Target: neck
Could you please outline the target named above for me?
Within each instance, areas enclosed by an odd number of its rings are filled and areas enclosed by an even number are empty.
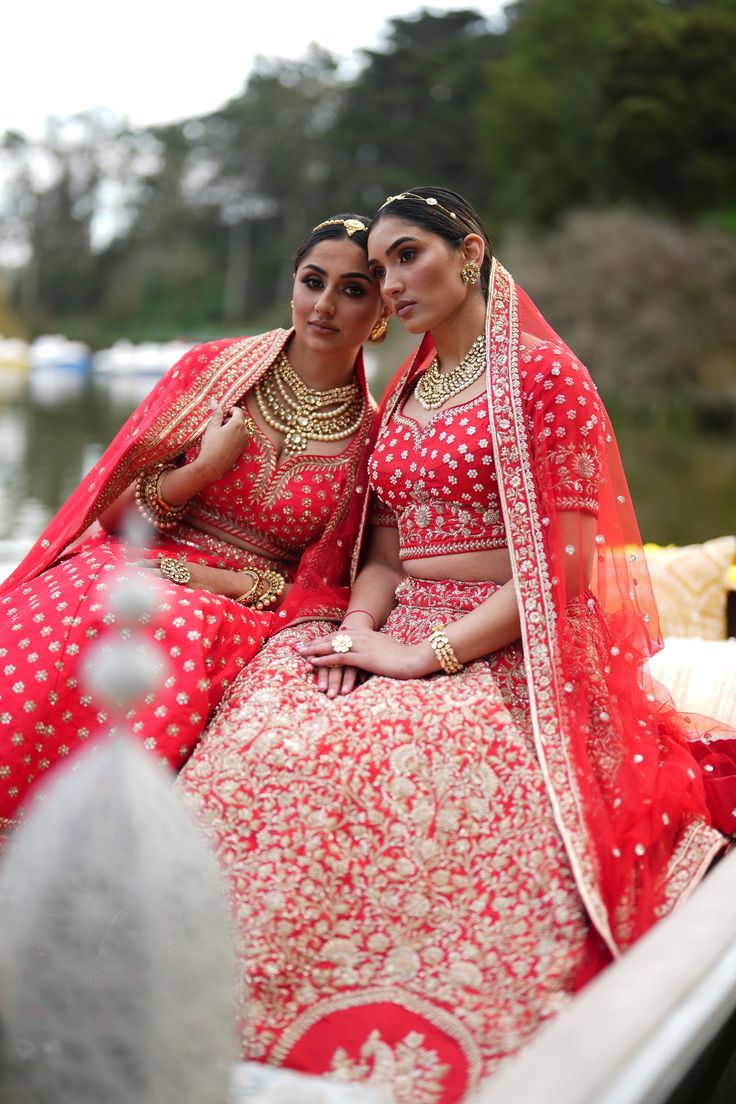
[[[459,364],[475,340],[484,331],[486,306],[482,296],[473,296],[472,302],[466,304],[461,315],[449,318],[431,331],[439,362],[443,371],[450,371]]]
[[[294,335],[286,350],[291,364],[297,374],[306,386],[317,391],[324,391],[349,384],[353,381],[355,364],[360,349],[341,350],[331,355],[318,353],[307,347]]]

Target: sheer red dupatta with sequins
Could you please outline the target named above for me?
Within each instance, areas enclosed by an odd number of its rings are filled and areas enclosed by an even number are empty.
[[[268,369],[293,332],[279,329],[252,337],[221,340],[191,349],[155,386],[140,406],[130,415],[100,459],[48,525],[26,557],[0,587],[0,595],[38,575],[74,548],[80,537],[94,535],[97,518],[144,469],[180,457],[203,432],[216,404],[226,409],[238,402]],[[366,401],[364,416],[357,432],[364,442],[338,510],[332,515],[320,540],[305,550],[290,591],[273,622],[273,632],[297,618],[339,617],[346,604],[350,554],[357,526],[365,483],[364,475],[374,421],[374,405],[367,391],[362,353],[355,365],[356,377]]]
[[[567,403],[571,367],[586,372],[502,266],[494,261],[487,316],[489,417],[500,491],[518,594],[534,735],[552,806],[584,901],[598,935],[613,956],[643,933],[657,917],[667,913],[696,883],[725,841],[712,826],[715,803],[707,801],[707,776],[698,766],[703,734],[646,675],[646,659],[661,646],[657,613],[637,524],[614,435],[604,409],[591,384],[586,446],[578,455],[579,475],[597,486],[597,507],[588,513],[560,510],[560,439],[550,428],[552,410]],[[521,380],[522,346],[533,349],[534,341],[554,343],[555,368],[545,367],[524,394]],[[567,479],[575,459],[565,458]]]

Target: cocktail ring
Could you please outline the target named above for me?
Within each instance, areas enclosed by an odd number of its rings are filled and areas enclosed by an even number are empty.
[[[188,566],[184,563],[171,557],[165,556],[161,556],[159,562],[159,567],[162,575],[174,583],[180,585],[187,585],[192,577]]]
[[[353,646],[353,639],[346,633],[339,633],[333,637],[331,645],[333,652],[338,653],[346,653],[350,651]]]

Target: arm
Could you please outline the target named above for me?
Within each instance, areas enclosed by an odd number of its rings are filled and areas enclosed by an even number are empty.
[[[331,648],[332,636],[313,642],[301,651],[318,670],[333,665],[330,673],[345,666],[358,667],[370,672],[400,679],[419,678],[440,670],[441,665],[427,638],[415,645],[403,645],[368,628],[369,620],[365,615],[355,613],[355,622],[360,616],[360,623],[354,630],[352,621],[347,625],[353,645],[349,653],[335,654]],[[445,626],[445,633],[459,661],[465,663],[492,653],[517,640],[520,634],[520,621],[516,586],[512,578],[481,604],[458,620]],[[596,518],[590,514],[566,511],[557,516],[564,557],[563,567],[568,601],[580,595],[588,584],[593,561]],[[374,612],[367,602],[376,591],[366,592],[366,608]],[[358,606],[357,598],[351,598],[351,606]]]
[[[238,458],[250,436],[250,425],[242,408],[235,406],[225,415],[220,407],[215,409],[204,432],[199,453],[190,463],[167,471],[161,478],[159,489],[166,502],[173,506],[182,506],[211,482],[225,474]],[[132,508],[135,500],[135,483],[132,483],[99,517],[100,524],[108,532],[119,531],[125,514]]]
[[[371,630],[379,628],[385,621],[395,604],[395,589],[405,577],[399,556],[398,528],[392,526],[372,526],[366,559],[354,583],[348,607],[341,624],[352,636],[353,630],[364,629]],[[325,665],[317,672],[317,687],[331,697],[347,693],[354,688],[360,665],[347,664],[330,668]]]

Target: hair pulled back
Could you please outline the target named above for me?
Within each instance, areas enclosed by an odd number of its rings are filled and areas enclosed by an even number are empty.
[[[485,252],[481,268],[480,285],[485,298],[488,294],[493,253],[488,232],[472,204],[458,193],[442,187],[426,186],[417,186],[395,196],[389,197],[374,216],[370,224],[371,229],[385,218],[397,217],[438,235],[450,243],[454,249],[459,249],[468,234],[480,235],[485,245]]]
[[[348,240],[361,248],[367,254],[368,231],[372,222],[369,216],[352,212],[333,214],[318,224],[307,234],[295,253],[293,261],[293,271],[296,272],[299,266],[315,246],[325,240]],[[358,228],[358,224],[362,224],[362,229]]]

